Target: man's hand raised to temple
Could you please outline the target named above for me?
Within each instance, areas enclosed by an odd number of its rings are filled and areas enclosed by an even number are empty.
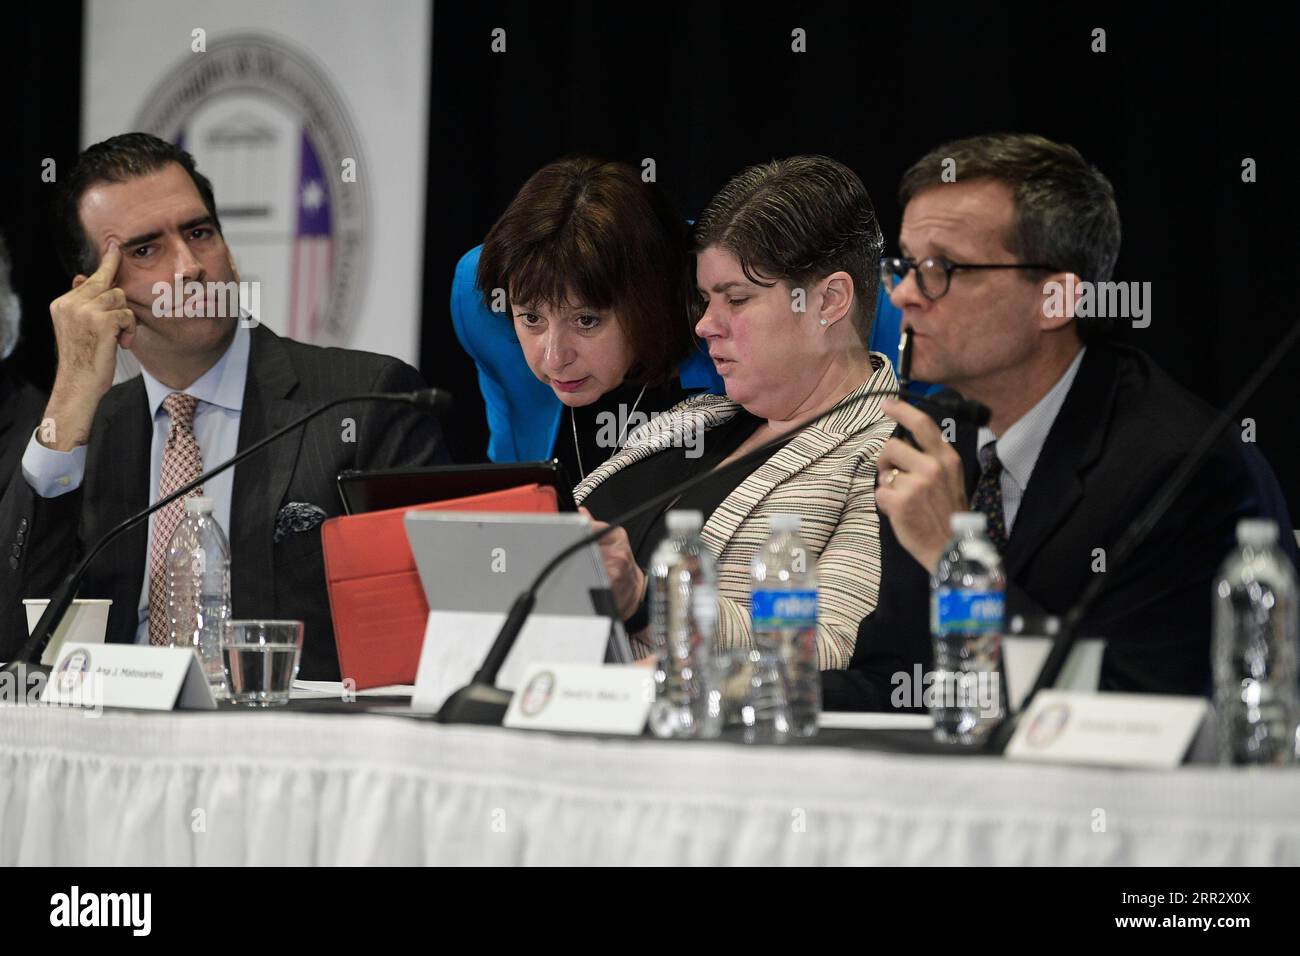
[[[119,246],[111,244],[91,277],[76,276],[69,291],[52,302],[50,310],[58,353],[58,367],[43,427],[38,432],[38,440],[56,450],[66,451],[88,441],[90,425],[99,402],[112,385],[118,346],[129,348],[136,331],[136,321],[123,291],[113,285],[123,256]]]

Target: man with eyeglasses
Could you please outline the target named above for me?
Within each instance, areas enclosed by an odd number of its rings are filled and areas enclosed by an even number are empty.
[[[890,710],[895,675],[930,669],[928,581],[950,536],[949,520],[954,511],[982,510],[1008,579],[1007,614],[1033,621],[1067,613],[1096,573],[1109,579],[1081,622],[1080,634],[1107,639],[1100,687],[1123,691],[1204,694],[1210,689],[1210,586],[1242,516],[1263,516],[1278,521],[1283,545],[1296,560],[1290,521],[1275,478],[1261,455],[1231,430],[1221,435],[1209,458],[1140,548],[1119,566],[1106,566],[1105,557],[1211,424],[1215,412],[1174,382],[1141,352],[1109,340],[1110,317],[1088,316],[1058,293],[1109,280],[1120,246],[1120,222],[1111,183],[1072,147],[1032,135],[1006,134],[970,138],[939,147],[909,168],[901,183],[900,257],[882,261],[883,282],[911,340],[911,375],[944,385],[991,408],[987,428],[939,423],[905,402],[889,402],[884,410],[901,425],[878,459],[877,505],[882,515],[882,583],[878,606],[861,624],[850,670],[823,674],[827,709]]]

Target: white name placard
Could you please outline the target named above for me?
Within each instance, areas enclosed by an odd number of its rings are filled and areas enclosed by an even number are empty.
[[[1206,698],[1114,693],[1092,693],[1046,690],[1039,693],[1022,716],[1005,754],[1009,759],[1108,766],[1170,769],[1180,765],[1209,710]]]
[[[504,721],[505,727],[612,734],[639,735],[643,730],[655,695],[653,673],[649,668],[627,665],[589,665],[534,662],[527,669],[512,699]]]
[[[213,710],[216,703],[197,656],[191,647],[157,647],[145,645],[65,643],[49,676],[42,699],[46,703],[88,707],[128,708],[151,710],[196,709]]]

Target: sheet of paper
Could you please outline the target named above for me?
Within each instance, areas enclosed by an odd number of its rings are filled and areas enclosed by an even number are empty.
[[[296,680],[291,691],[291,699],[341,699],[344,694],[344,687],[341,681],[314,681]],[[350,691],[356,698],[388,696],[411,696],[414,692],[414,685],[391,685],[381,687]]]
[[[825,729],[874,730],[930,730],[934,727],[932,718],[924,714],[909,714],[853,712],[824,712],[819,715],[818,726]]]
[[[1019,711],[1025,698],[1038,676],[1051,650],[1052,637],[1009,635],[1003,637],[1002,650],[1012,712]],[[1099,639],[1078,640],[1067,657],[1056,684],[1057,689],[1085,692],[1092,692],[1098,690],[1101,664],[1106,642]]]
[[[427,624],[412,704],[414,710],[436,711],[451,693],[468,683],[477,671],[496,637],[506,617],[505,613],[431,611]],[[498,676],[497,686],[514,691],[530,662],[542,660],[564,663],[602,664],[609,640],[610,622],[602,617],[535,614],[528,619]]]

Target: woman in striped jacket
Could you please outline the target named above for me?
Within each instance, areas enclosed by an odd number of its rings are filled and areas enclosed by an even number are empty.
[[[802,156],[751,167],[734,178],[711,202],[692,231],[701,312],[696,328],[726,386],[726,396],[694,395],[636,430],[621,449],[575,488],[575,497],[597,524],[692,476],[713,470],[783,436],[791,435],[762,460],[717,474],[655,513],[630,522],[601,539],[602,555],[616,600],[639,653],[648,652],[645,567],[665,530],[664,516],[670,507],[700,510],[704,514],[703,541],[717,559],[719,572],[719,643],[726,648],[749,645],[749,564],[768,534],[773,513],[795,513],[802,519],[800,535],[815,558],[819,589],[818,651],[821,669],[844,669],[852,656],[859,622],[876,604],[880,578],[879,520],[875,504],[875,459],[896,425],[879,411],[883,395],[898,390],[890,362],[865,348],[874,314],[882,238],[870,199],[856,174],[826,157]]]

